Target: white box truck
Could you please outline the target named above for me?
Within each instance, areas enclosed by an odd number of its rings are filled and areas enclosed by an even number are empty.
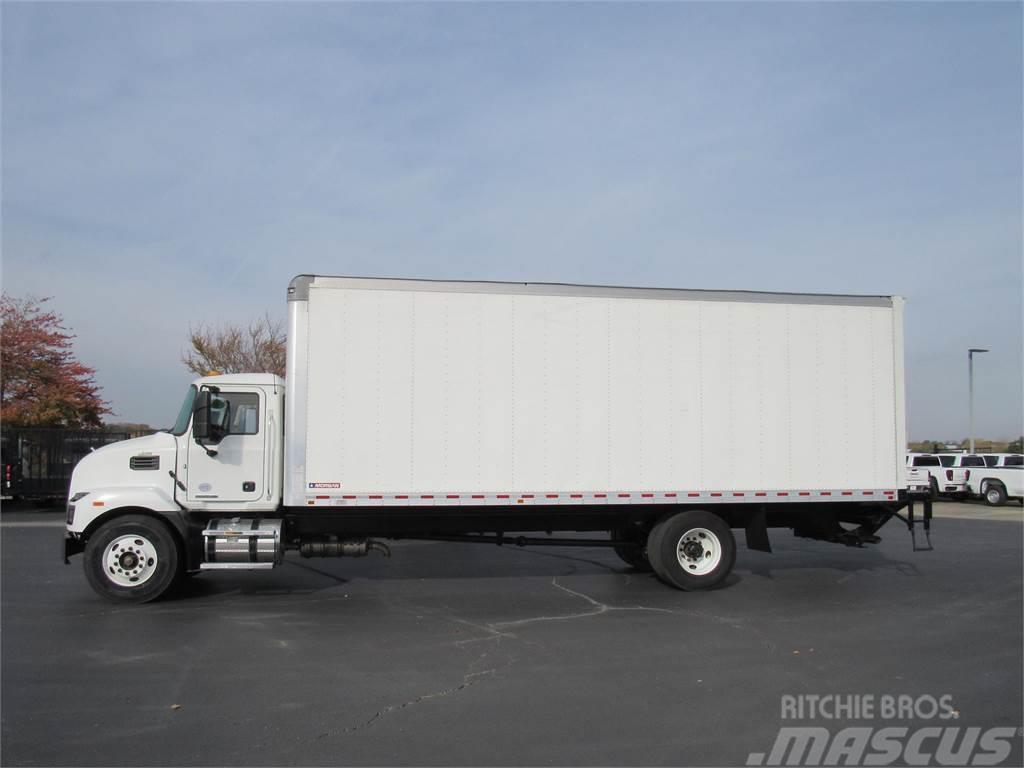
[[[768,527],[790,527],[796,534],[856,546],[879,541],[876,531],[894,515],[913,526],[906,493],[902,308],[900,297],[625,288],[573,285],[352,278],[301,275],[288,286],[287,379],[260,373],[207,376],[192,383],[172,430],[98,449],[77,464],[70,488],[64,558],[84,551],[85,574],[99,594],[117,601],[147,601],[160,595],[184,572],[272,568],[292,549],[304,556],[345,556],[388,551],[383,539],[427,539],[529,545],[610,546],[627,563],[684,590],[720,584],[735,563],[734,528],[745,528],[748,546],[769,551]]]

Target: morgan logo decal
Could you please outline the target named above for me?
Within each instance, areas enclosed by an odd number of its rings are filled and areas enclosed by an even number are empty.
[[[341,489],[341,482],[310,482],[307,486],[311,489]]]

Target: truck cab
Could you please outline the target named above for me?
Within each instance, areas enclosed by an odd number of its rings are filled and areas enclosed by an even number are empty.
[[[1024,455],[1013,453],[996,453],[992,454],[983,454],[986,467],[1019,467],[1024,466]]]
[[[209,376],[195,380],[188,388],[174,424],[169,430],[105,446],[85,456],[74,469],[70,486],[66,525],[72,541],[85,539],[101,523],[123,515],[147,515],[181,529],[181,517],[187,513],[257,515],[277,511],[281,501],[284,381],[277,375],[262,373]]]

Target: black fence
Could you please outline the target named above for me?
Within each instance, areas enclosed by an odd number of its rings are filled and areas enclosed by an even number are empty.
[[[72,470],[79,460],[93,449],[134,436],[126,432],[34,427],[5,427],[0,434],[0,467],[3,473],[0,483],[3,498],[44,499],[66,498],[68,492]]]

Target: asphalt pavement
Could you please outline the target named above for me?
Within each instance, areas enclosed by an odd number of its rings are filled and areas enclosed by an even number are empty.
[[[1022,529],[1020,507],[1006,507],[994,518],[980,505],[942,505],[931,552],[912,552],[906,530],[890,522],[879,546],[855,550],[772,531],[773,555],[740,549],[735,572],[722,588],[703,593],[681,593],[627,567],[608,549],[517,548],[464,544],[396,542],[391,559],[304,560],[291,552],[284,566],[269,572],[201,574],[178,597],[143,606],[114,606],[93,595],[84,578],[80,556],[62,565],[60,514],[5,511],[2,517],[2,677],[0,681],[2,765],[744,765],[751,753],[768,753],[780,730],[784,695],[951,697],[959,726],[1020,728],[1022,720]],[[1022,764],[1020,730],[1003,765]],[[937,723],[916,716],[901,725],[920,727]]]

